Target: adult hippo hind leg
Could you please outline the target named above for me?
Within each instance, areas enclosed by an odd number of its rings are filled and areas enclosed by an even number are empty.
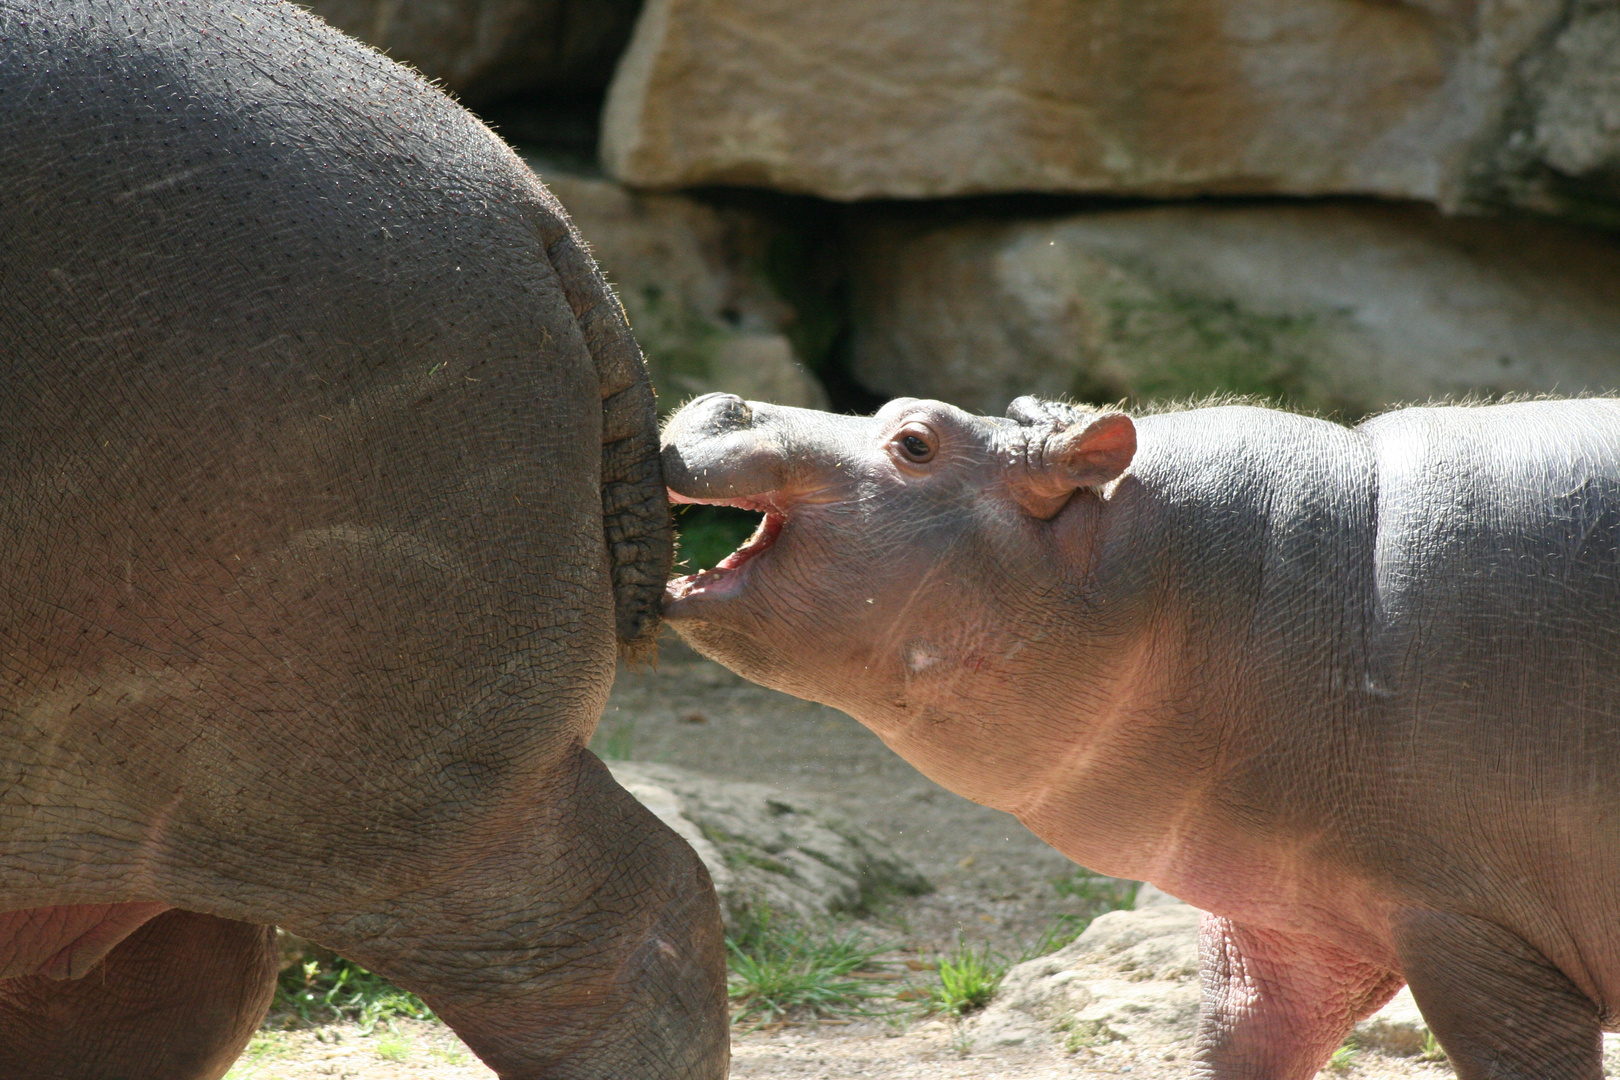
[[[581,746],[556,771],[526,828],[510,831],[455,874],[453,882],[396,902],[395,910],[412,912],[409,922],[392,913],[375,913],[311,931],[320,940],[346,942],[341,951],[419,993],[501,1076],[566,1080],[723,1077],[729,1065],[723,931],[708,874],[689,846],[614,782],[604,766]],[[615,634],[621,656],[638,661],[655,648],[661,602],[672,556],[671,526],[659,462],[656,411],[639,348],[577,234],[553,204],[530,217],[595,365],[602,408],[601,504],[613,594]],[[512,940],[510,952],[491,956],[491,940]]]
[[[1599,1080],[1603,1075],[1599,1008],[1565,974],[1523,940],[1499,926],[1475,918],[1435,911],[1406,911],[1395,919],[1397,949],[1413,996],[1461,1080]]]
[[[0,6],[0,240],[0,328],[12,390],[1,401],[0,483],[0,911],[149,904],[258,927],[281,924],[422,995],[505,1080],[719,1080],[728,1065],[725,961],[718,903],[697,855],[618,786],[586,748],[611,685],[616,655],[648,649],[671,551],[650,387],[621,311],[556,202],[504,144],[418,77],[286,3],[40,0]],[[28,981],[6,1021],[36,1041],[0,1044],[0,1077],[29,1076],[27,1060],[85,1060],[84,1080],[217,1076],[263,1004],[194,1027],[191,1072],[145,1066],[175,1016],[69,1029],[49,1019],[69,1000],[113,1014],[128,995],[100,977],[183,916],[160,914],[75,985]],[[215,1000],[258,1004],[265,976],[247,963],[215,965]],[[156,963],[142,985],[183,978]]]
[[[419,993],[503,1079],[588,1080],[718,1078],[727,1072],[722,932],[707,874],[690,848],[620,787],[594,755],[582,750],[556,778],[560,791],[536,808],[527,828],[502,835],[451,880],[399,899],[390,909],[314,930],[322,940],[341,942],[344,954]]]
[[[142,924],[89,971],[74,979],[58,979],[39,974],[0,981],[0,1072],[9,1080],[99,1080],[124,1076],[152,1080],[214,1080],[226,1072],[248,1042],[271,1004],[277,971],[274,928],[181,911],[167,911]]]

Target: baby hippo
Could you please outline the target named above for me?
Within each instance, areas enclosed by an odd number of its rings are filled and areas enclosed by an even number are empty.
[[[1351,428],[1280,411],[1228,405],[1138,418],[1019,398],[1004,419],[976,416],[939,402],[902,398],[865,419],[709,396],[688,403],[665,429],[663,463],[673,499],[761,511],[759,531],[716,569],[669,583],[665,614],[693,646],[747,678],[851,713],[924,773],[964,796],[1011,813],[1075,861],[1107,874],[1147,880],[1205,910],[1197,1076],[1308,1080],[1349,1032],[1406,983],[1462,1078],[1600,1078],[1600,1030],[1620,1022],[1620,400],[1589,400],[1400,410]]]

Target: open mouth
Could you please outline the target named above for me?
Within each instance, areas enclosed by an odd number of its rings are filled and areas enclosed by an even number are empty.
[[[714,499],[695,499],[670,491],[669,496],[672,503],[731,507],[763,515],[754,531],[742,544],[711,568],[674,578],[667,583],[665,591],[665,604],[698,597],[715,598],[733,595],[741,586],[743,567],[774,544],[786,522],[786,516],[776,507],[758,498]]]

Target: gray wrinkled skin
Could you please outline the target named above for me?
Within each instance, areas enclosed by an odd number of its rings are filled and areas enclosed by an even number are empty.
[[[0,1074],[9,1080],[220,1077],[263,1016],[274,981],[271,923],[331,947],[423,996],[503,1078],[721,1078],[727,1061],[723,937],[711,885],[694,853],[619,787],[585,747],[612,679],[616,648],[645,649],[654,633],[671,548],[650,386],[622,315],[560,207],[505,145],[422,79],[287,4],[209,0],[0,0],[0,349],[7,377],[0,420]]]
[[[937,402],[899,399],[871,418],[833,416],[711,395],[688,404],[665,428],[664,462],[673,497],[766,510],[765,528],[718,571],[670,583],[665,616],[700,650],[753,680],[849,711],[924,772],[964,795],[1011,812],[1076,861],[1102,872],[1144,879],[1205,909],[1198,1076],[1309,1079],[1357,1021],[1407,982],[1462,1078],[1600,1077],[1599,1029],[1620,1023],[1620,401],[1597,400],[1402,410],[1350,428],[1251,407],[1219,407],[1127,420],[1021,398],[1005,420],[972,416]],[[906,433],[919,436],[926,461],[908,458]]]

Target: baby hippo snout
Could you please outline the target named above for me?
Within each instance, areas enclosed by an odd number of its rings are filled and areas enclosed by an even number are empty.
[[[755,425],[756,407],[732,394],[710,393],[690,401],[667,422],[662,435],[662,460],[666,483],[677,500],[708,501],[736,499],[773,490],[780,486],[781,453],[766,431]],[[770,410],[772,406],[758,405],[759,410]]]
[[[877,425],[872,418],[845,416],[742,399],[733,394],[713,393],[694,399],[671,417],[662,433],[662,457],[665,479],[674,501],[745,502],[770,493],[770,503],[780,509],[788,503],[815,501],[847,484],[858,449],[871,443]]]

